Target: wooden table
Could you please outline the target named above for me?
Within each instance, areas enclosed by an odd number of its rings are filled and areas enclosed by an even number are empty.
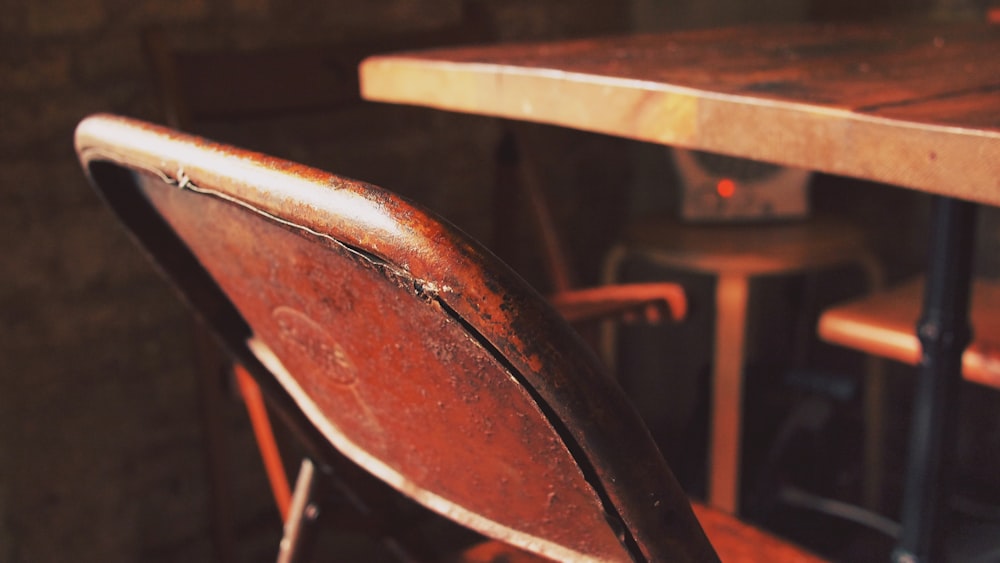
[[[778,26],[697,31],[588,40],[451,49],[372,57],[360,65],[362,95],[367,99],[552,124],[650,142],[687,147],[877,181],[935,194],[927,287],[919,331],[925,353],[920,377],[899,553],[922,559],[940,548],[935,522],[953,439],[954,397],[960,377],[960,355],[968,340],[968,290],[976,203],[1000,204],[1000,26],[965,24],[886,27],[860,26]]]
[[[362,95],[367,99],[552,124],[650,142],[688,147],[866,179],[998,205],[1000,201],[1000,176],[996,174],[1000,149],[1000,29],[983,25],[900,27],[773,27],[702,31],[593,40],[451,49],[369,58],[360,67]]]

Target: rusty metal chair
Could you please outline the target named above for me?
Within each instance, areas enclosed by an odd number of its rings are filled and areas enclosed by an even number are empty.
[[[478,545],[457,555],[467,561],[530,557],[528,553],[564,560],[655,561],[716,561],[711,543],[726,560],[813,561],[815,557],[723,514],[700,507],[693,510],[633,408],[587,346],[545,300],[481,246],[437,218],[386,190],[273,158],[228,147],[125,118],[94,115],[77,127],[76,148],[89,179],[115,213],[222,341],[235,360],[248,370],[309,448],[313,461],[304,465],[286,524],[281,561],[298,557],[322,499],[311,494],[340,453],[415,501],[496,541]]]
[[[356,112],[361,106],[356,69],[361,59],[374,53],[410,48],[491,41],[496,36],[488,17],[476,2],[462,2],[461,20],[450,26],[411,33],[382,35],[367,34],[356,40],[266,48],[236,49],[192,47],[183,38],[156,28],[147,30],[143,38],[149,64],[160,95],[165,122],[175,129],[203,134],[235,133],[246,142],[257,142],[270,131],[264,124],[290,116],[320,118]],[[233,381],[245,404],[279,512],[285,518],[292,498],[282,456],[261,393],[251,377],[216,349],[201,327],[196,325],[195,340],[199,355],[198,378],[206,467],[211,493],[210,503],[217,555],[222,560],[231,560],[234,512],[231,487],[228,482],[233,470],[226,454],[229,440],[223,421],[226,394]],[[569,321],[582,322],[611,318],[634,318],[655,322],[665,317],[684,318],[684,291],[672,284],[623,284],[579,290],[570,280],[571,274],[533,175],[521,162],[497,158],[497,192],[524,193],[537,228],[539,241],[549,263],[553,292],[548,296]],[[295,127],[278,127],[282,137],[301,141]],[[517,144],[514,133],[505,128],[500,145]],[[501,217],[498,206],[498,233],[510,228],[506,217]]]
[[[163,117],[167,125],[180,130],[202,134],[220,129],[256,142],[269,135],[263,123],[292,116],[316,118],[355,112],[363,103],[358,94],[356,66],[367,55],[406,48],[489,41],[494,34],[489,21],[475,3],[463,2],[460,20],[449,26],[407,33],[366,34],[350,40],[259,45],[252,48],[192,46],[186,35],[155,27],[143,31],[142,40],[147,62],[161,101]],[[232,440],[224,418],[227,395],[238,393],[245,404],[278,511],[284,519],[292,500],[283,460],[264,400],[253,379],[218,350],[204,327],[196,323],[192,333],[198,357],[199,414],[201,421],[206,471],[210,492],[209,505],[216,556],[221,561],[234,561],[235,494],[230,483],[233,468],[229,458]]]

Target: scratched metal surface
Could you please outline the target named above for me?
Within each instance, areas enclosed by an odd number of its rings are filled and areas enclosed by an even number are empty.
[[[445,224],[387,191],[304,167],[188,137],[126,119],[98,115],[82,123],[77,132],[77,150],[100,192],[188,297],[223,334],[239,359],[264,366],[324,439],[376,475],[423,504],[485,534],[558,559],[711,561],[715,557],[684,496],[633,409],[585,346],[543,300],[487,252]]]

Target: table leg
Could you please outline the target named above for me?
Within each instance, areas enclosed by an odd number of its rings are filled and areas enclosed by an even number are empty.
[[[968,318],[970,281],[975,228],[975,204],[937,195],[933,202],[929,260],[923,310],[917,329],[923,350],[917,384],[906,473],[900,541],[892,556],[896,563],[912,563],[944,560],[944,534],[945,510],[956,440],[962,352],[971,340],[971,330]]]
[[[745,275],[726,273],[719,276],[716,289],[716,321],[713,366],[713,396],[711,438],[709,465],[710,481],[708,490],[709,504],[732,515],[738,512],[739,505],[743,370],[745,354],[745,335],[749,282]]]

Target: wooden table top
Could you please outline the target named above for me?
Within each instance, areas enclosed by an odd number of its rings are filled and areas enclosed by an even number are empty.
[[[371,57],[360,65],[362,95],[367,99],[552,124],[644,141],[693,148],[866,179],[1000,206],[1000,25],[949,25],[865,26],[775,26],[692,31],[588,40],[457,48]]]

